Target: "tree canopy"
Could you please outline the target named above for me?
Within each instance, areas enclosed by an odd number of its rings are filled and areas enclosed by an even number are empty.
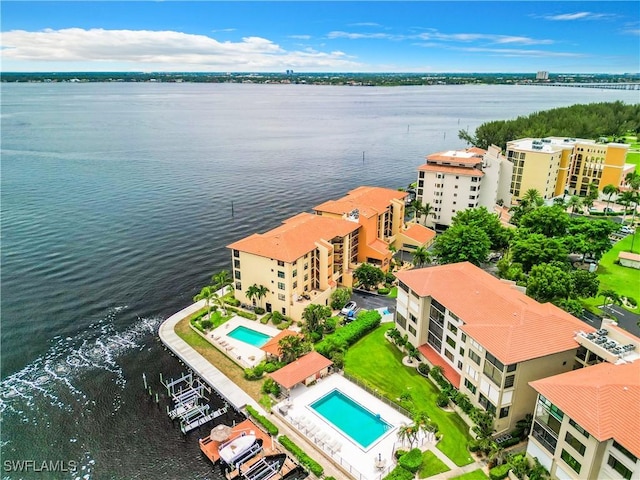
[[[452,220],[452,225],[465,225],[477,228],[485,232],[491,241],[490,249],[495,250],[501,250],[508,247],[511,237],[512,232],[501,224],[499,217],[495,214],[488,211],[486,207],[481,207],[463,210],[456,213]]]
[[[472,225],[457,224],[450,227],[443,233],[437,237],[433,247],[433,250],[440,263],[444,264],[468,261],[476,265],[486,262],[491,246],[491,240],[485,231]]]
[[[484,123],[477,128],[474,134],[464,130],[459,130],[459,138],[479,148],[487,149],[492,143],[504,150],[507,142],[519,138],[538,138],[550,136],[585,138],[598,138],[604,136],[619,136],[628,131],[640,131],[640,104],[627,105],[620,101],[585,104],[580,104],[538,112],[511,120],[492,121]]]
[[[364,263],[358,266],[354,272],[354,277],[365,289],[369,290],[373,287],[375,287],[384,280],[384,272],[379,268],[367,263]]]

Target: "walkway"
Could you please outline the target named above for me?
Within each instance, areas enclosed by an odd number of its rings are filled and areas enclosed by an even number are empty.
[[[175,327],[178,322],[205,307],[206,300],[202,300],[174,314],[161,324],[158,334],[162,342],[176,355],[198,375],[220,394],[225,400],[239,410],[249,405],[262,413],[262,407],[240,388],[175,333]]]

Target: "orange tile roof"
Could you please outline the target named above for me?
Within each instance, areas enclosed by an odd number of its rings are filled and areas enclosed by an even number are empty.
[[[337,200],[331,200],[314,207],[315,211],[327,212],[342,215],[358,209],[360,214],[366,217],[370,217],[384,212],[391,203],[393,199],[404,199],[409,193],[380,187],[362,186],[350,191],[347,195]]]
[[[391,254],[388,243],[380,239],[376,238],[371,242],[367,246],[384,256],[388,256]]]
[[[551,303],[541,304],[472,264],[468,262],[396,272],[396,277],[421,297],[431,296],[459,317],[464,323],[460,328],[505,364],[511,364],[577,348],[578,344],[574,339],[576,331],[592,332],[596,330]]]
[[[640,360],[632,363],[616,365],[606,362],[531,382],[532,387],[564,412],[597,439],[602,442],[613,438],[636,456],[640,458],[640,393]]]
[[[423,356],[433,365],[442,367],[444,376],[454,387],[459,388],[461,380],[461,375],[449,364],[428,344],[423,344],[417,348]]]
[[[305,254],[316,248],[316,242],[325,239],[331,239],[335,237],[343,237],[359,228],[359,224],[346,220],[315,215],[308,213],[301,213],[284,221],[282,225],[263,234],[254,234],[228,245],[227,248],[234,249],[260,256],[288,262],[293,262]]]
[[[436,232],[434,230],[430,229],[425,226],[417,224],[412,224],[407,230],[400,232],[405,236],[414,240],[423,245],[429,242],[436,236]]]
[[[480,177],[484,175],[484,173],[478,169],[465,167],[447,166],[440,165],[434,164],[423,164],[418,167],[418,171],[428,171],[442,173],[449,173],[458,175],[462,175]]]
[[[301,382],[333,364],[333,362],[315,351],[313,351],[278,370],[272,373],[268,374],[273,380],[286,389],[289,389]]]
[[[281,354],[279,345],[279,341],[283,338],[290,336],[295,336],[302,337],[303,335],[298,332],[293,331],[288,329],[284,329],[262,346],[260,349],[274,356],[279,357]]]

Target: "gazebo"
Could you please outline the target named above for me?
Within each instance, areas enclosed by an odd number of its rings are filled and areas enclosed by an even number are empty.
[[[289,391],[298,384],[302,384],[306,386],[315,381],[328,375],[329,369],[334,363],[315,351],[312,351],[293,362],[274,372],[268,375],[284,390]]]

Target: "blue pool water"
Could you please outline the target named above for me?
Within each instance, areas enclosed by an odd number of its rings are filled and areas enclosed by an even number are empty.
[[[365,449],[371,445],[392,427],[377,414],[372,413],[364,407],[347,396],[340,391],[336,389],[330,392],[309,406],[330,423]]]
[[[254,330],[244,326],[239,326],[227,334],[227,336],[259,348],[263,346],[271,337],[271,336]]]

